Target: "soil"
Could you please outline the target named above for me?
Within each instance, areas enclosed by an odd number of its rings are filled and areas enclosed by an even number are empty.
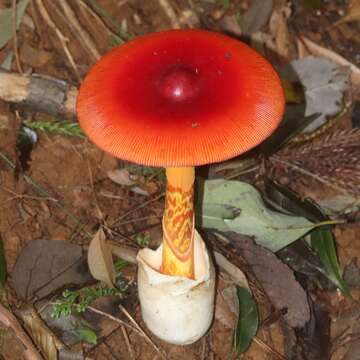
[[[161,236],[161,217],[163,206],[164,179],[161,172],[154,169],[135,168],[106,154],[85,139],[73,136],[55,135],[39,131],[37,140],[30,153],[27,166],[20,161],[23,149],[18,145],[18,141],[22,120],[53,121],[51,117],[5,103],[0,101],[0,233],[5,249],[7,268],[9,275],[25,243],[35,239],[65,240],[86,247],[101,224],[110,229],[107,234],[110,240],[139,249],[138,235],[151,234],[151,246],[156,246]],[[76,71],[64,53],[64,48],[56,34],[44,20],[36,5],[32,0],[17,34],[21,71],[28,75],[38,73],[64,80],[77,87],[80,81],[76,73],[82,78],[96,61],[69,26],[68,21],[55,0],[42,0],[53,21],[67,39],[66,43],[76,65]],[[333,23],[347,12],[347,3],[340,1],[323,3],[319,8],[305,10],[301,2],[293,1],[293,14],[288,22],[289,31],[294,36],[301,33],[319,44],[340,54],[356,65],[360,65],[359,23],[344,24],[332,28]],[[111,15],[121,29],[124,40],[142,34],[172,27],[172,22],[157,1],[129,0],[97,0],[98,5]],[[223,30],[223,17],[246,12],[252,1],[168,0],[181,25],[185,27],[190,24],[216,30]],[[169,359],[227,359],[232,348],[233,329],[216,319],[209,333],[195,344],[184,347],[169,345],[151,337],[165,352]],[[99,53],[104,54],[120,41],[114,34],[118,31],[108,19],[96,17],[87,5],[95,2],[85,1],[69,2],[82,26],[90,35]],[[260,341],[254,341],[243,359],[278,359],[285,351],[283,327],[278,320],[269,326],[261,326],[257,336]],[[355,257],[360,268],[359,223],[355,222],[350,226],[338,226],[335,231],[341,268],[345,268]],[[130,359],[128,346],[125,341],[122,330],[118,328],[93,348],[85,348],[88,356],[93,359]],[[353,301],[332,289],[323,296],[324,305],[335,321],[347,309],[355,307]],[[160,359],[159,354],[145,341],[135,333],[130,331],[129,336],[136,359]],[[137,177],[137,185],[145,194],[134,191],[133,187],[119,185],[110,179],[107,172],[121,168],[130,168]],[[0,64],[13,49],[14,42],[10,41],[0,52]],[[131,315],[145,329],[138,304]],[[269,313],[270,305],[264,300],[262,307],[264,314]],[[10,70],[16,72],[20,71],[14,59]],[[10,1],[0,0],[0,8],[10,5]],[[138,208],[142,203],[150,201],[148,206]],[[319,191],[323,197],[324,191],[320,185]],[[285,2],[273,1],[278,6]],[[269,32],[267,24],[262,30]],[[117,218],[130,214],[117,222]]]

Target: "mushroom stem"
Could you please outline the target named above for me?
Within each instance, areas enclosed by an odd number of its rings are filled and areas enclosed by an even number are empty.
[[[165,202],[165,211],[163,221],[163,244],[162,267],[162,273],[174,276],[184,276],[188,278],[194,278],[193,238],[194,234],[194,222],[193,195],[194,191],[193,187],[195,175],[194,167],[189,167],[179,168],[171,167],[166,169],[167,184]]]

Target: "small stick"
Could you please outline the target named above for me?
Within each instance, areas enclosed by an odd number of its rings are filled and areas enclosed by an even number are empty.
[[[67,46],[67,42],[70,40],[66,38],[55,24],[51,18],[44,5],[42,0],[35,0],[40,13],[49,27],[54,31],[59,39],[59,40],[68,59],[76,75],[79,82],[81,82],[81,77],[78,70],[77,66]]]
[[[132,317],[124,307],[120,304],[119,307],[123,313],[137,329],[138,331],[142,333],[143,337],[150,343],[163,359],[167,360],[167,358],[160,349],[151,339],[138,324]]]
[[[109,27],[101,17],[86,3],[85,4],[84,0],[80,0],[79,5],[82,9],[83,10],[88,11],[91,16],[98,21],[108,33],[109,34],[115,38],[120,44],[124,43],[124,40],[110,28]]]
[[[162,354],[162,353],[158,347],[154,343],[131,317],[127,312],[126,310],[125,310],[128,315],[129,315],[132,322],[134,321],[135,325],[136,326],[133,326],[127,323],[122,320],[111,315],[107,313],[97,309],[91,306],[90,306],[86,309],[88,309],[93,312],[108,318],[119,324],[129,328],[131,329],[150,343],[154,348],[160,355],[164,360],[168,360],[166,356]],[[125,315],[125,313],[122,306],[120,305],[123,312]]]
[[[19,73],[23,74],[23,70],[22,68],[18,51],[18,47],[17,28],[17,23],[16,19],[17,15],[17,0],[12,0],[12,21],[13,41],[13,50],[15,55],[16,63]]]
[[[0,99],[4,101],[24,106],[31,109],[36,112],[43,112],[60,118],[75,119],[76,115],[75,105],[78,92],[77,88],[71,86],[64,81],[49,77],[21,75],[13,72],[4,72],[0,70]]]
[[[171,23],[173,29],[180,29],[181,27],[176,14],[174,10],[170,4],[168,0],[158,0],[160,6],[161,6],[165,13],[168,17]]]
[[[33,344],[29,337],[23,329],[14,315],[1,304],[0,305],[0,322],[3,323],[6,327],[10,327],[13,330],[17,337],[22,343],[26,349],[23,354],[24,358],[28,360],[44,360],[40,354]]]
[[[124,326],[125,325],[121,325],[121,328],[125,341],[132,360],[135,360],[135,355],[134,355],[132,347],[130,341],[129,337]]]
[[[344,189],[316,175],[315,174],[305,170],[294,164],[284,160],[282,160],[276,155],[274,155],[268,160],[276,162],[291,168],[320,182],[342,193],[342,194],[349,195],[349,193]]]
[[[76,17],[72,9],[65,0],[58,0],[58,4],[59,3],[69,21],[71,27],[72,27],[74,35],[79,38],[80,42],[88,51],[91,56],[96,60],[100,59],[101,56],[94,43],[88,34],[84,31]]]
[[[263,347],[266,351],[270,353],[275,357],[280,360],[287,360],[285,357],[278,352],[272,348],[267,344],[259,338],[256,335],[254,338],[254,342],[258,344],[259,346]]]
[[[112,222],[109,226],[112,227],[118,223],[118,222],[126,217],[131,214],[144,207],[145,207],[151,203],[156,201],[164,197],[165,195],[165,193],[161,193],[161,194],[152,199],[149,200],[134,208],[130,210]]]

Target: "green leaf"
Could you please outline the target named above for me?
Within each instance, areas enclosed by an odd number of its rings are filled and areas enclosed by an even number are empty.
[[[246,351],[257,332],[259,323],[258,311],[257,308],[256,303],[250,293],[247,289],[241,287],[237,287],[237,294],[239,302],[239,314],[236,329],[234,333],[233,348],[233,352],[237,356],[242,353]]]
[[[258,244],[263,246],[275,252],[303,236],[319,224],[315,224],[303,217],[285,215],[271,210],[266,207],[258,191],[252,186],[246,183],[236,181],[210,180],[204,182],[203,195],[200,204],[197,205],[197,217],[198,223],[207,228],[214,228],[220,231],[233,231],[244,235],[253,236]],[[233,218],[229,217],[230,214]]]
[[[5,285],[6,279],[6,264],[4,248],[2,239],[0,236],[0,283],[3,287]]]
[[[267,197],[271,202],[273,204],[277,204],[283,209],[298,215],[302,215],[315,222],[320,221],[325,222],[329,219],[318,206],[309,199],[301,199],[297,197],[295,193],[284,187],[268,179],[265,182],[265,190]],[[344,293],[348,293],[348,288],[340,273],[336,252],[335,241],[332,231],[326,227],[312,230],[311,237],[311,246],[317,253],[327,277],[334,284]],[[309,256],[305,257],[309,261]]]
[[[85,328],[80,328],[75,330],[74,333],[79,339],[80,340],[84,341],[91,344],[97,344],[97,336],[95,332],[92,329],[83,327]]]
[[[11,39],[13,35],[12,16],[12,8],[5,8],[0,10],[0,49]],[[17,2],[16,13],[16,28],[18,29],[30,0],[21,0]]]
[[[122,271],[127,265],[128,267],[128,262],[124,260],[119,258],[119,260],[118,258],[114,264],[115,270],[117,277],[119,274],[120,276]]]
[[[146,247],[148,246],[151,240],[151,236],[148,234],[140,234],[136,236],[136,240],[137,244],[141,246]]]
[[[329,279],[343,292],[347,294],[349,293],[348,287],[341,275],[337,258],[335,243],[333,234],[331,230],[327,228],[320,228],[315,230],[311,234],[311,247],[317,252],[324,267],[328,274]]]

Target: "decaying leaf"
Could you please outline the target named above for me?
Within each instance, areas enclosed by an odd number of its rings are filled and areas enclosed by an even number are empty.
[[[321,46],[315,43],[309,39],[303,36],[302,36],[297,39],[297,44],[299,56],[300,59],[312,55],[320,58],[324,58],[329,60],[346,69],[350,72],[350,78],[353,85],[360,86],[360,68],[355,65],[340,55],[331,50]]]
[[[338,360],[355,360],[359,359],[360,353],[360,310],[358,306],[352,308],[347,310],[338,315],[336,321],[331,321],[331,330],[332,336],[334,340],[332,346],[332,355],[331,359]],[[348,341],[349,338],[352,341]]]
[[[229,275],[231,279],[237,286],[245,288],[249,290],[250,292],[250,288],[247,280],[245,275],[241,270],[226,259],[223,255],[216,251],[214,251],[213,254],[217,265]]]
[[[250,8],[241,16],[240,21],[239,20],[242,33],[248,35],[259,31],[266,25],[269,20],[273,6],[273,0],[256,0],[251,3]]]
[[[321,125],[326,122],[327,117],[335,115],[342,110],[342,101],[344,92],[347,88],[347,74],[332,61],[323,58],[305,57],[307,58],[293,61],[290,64],[278,69],[282,76],[291,81],[300,81],[304,88],[306,101],[305,116],[309,116],[318,112],[319,118],[306,127],[305,131],[312,131]]]
[[[273,36],[277,51],[278,54],[286,59],[290,57],[293,51],[293,42],[290,35],[287,24],[287,21],[291,14],[291,9],[289,4],[276,8],[273,12],[271,16],[269,26],[271,35]]]
[[[255,275],[261,284],[272,303],[276,309],[283,313],[284,318],[291,327],[303,327],[308,321],[310,317],[310,311],[306,293],[296,280],[291,269],[280,260],[272,253],[266,249],[255,244],[249,237],[240,235],[235,233],[226,233],[226,236],[251,267]]]
[[[294,193],[286,188],[281,186],[276,183],[269,180],[266,180],[265,184],[266,194],[271,201],[282,209],[293,214],[302,215],[313,221],[325,221],[329,219],[318,206],[308,199],[301,199]],[[316,251],[319,257],[328,278],[331,281],[341,290],[345,293],[348,292],[347,286],[341,277],[336,251],[335,240],[330,227],[322,227],[314,230],[311,234],[311,248]]]
[[[209,180],[204,183],[202,202],[197,212],[198,218],[198,224],[207,228],[214,228],[221,231],[233,231],[245,235],[254,236],[257,243],[273,251],[277,251],[301,237],[312,229],[316,225],[303,217],[295,216],[288,216],[268,209],[265,205],[258,191],[250,185],[239,181]]]
[[[355,22],[360,21],[360,1],[358,0],[351,0],[349,3],[348,9],[348,13],[334,24],[335,27],[344,23],[351,22]]]
[[[92,279],[87,269],[86,263],[81,246],[70,243],[66,241],[38,240],[32,240],[24,247],[17,260],[10,277],[11,283],[20,299],[30,299],[34,297],[41,298],[68,284],[77,285],[83,284]]]
[[[57,338],[45,324],[42,320],[38,315],[34,309],[29,307],[18,311],[18,315],[22,320],[28,332],[33,340],[48,360],[58,360],[58,351],[66,346],[60,342]]]
[[[107,173],[108,177],[114,182],[120,185],[125,186],[131,186],[135,184],[136,182],[136,178],[135,176],[130,174],[130,173],[127,169],[123,168],[124,169],[119,169],[109,170]]]
[[[93,238],[90,244],[88,251],[88,263],[90,271],[93,277],[98,280],[102,281],[110,287],[114,287],[115,279],[115,270],[114,266],[110,247],[106,244],[106,238],[103,230],[100,228]]]
[[[12,19],[12,8],[1,8],[0,11],[0,50],[10,40],[13,34]],[[16,21],[17,29],[21,22],[24,15],[26,9],[30,1],[31,0],[22,0],[17,2],[17,6],[16,13],[17,14]]]

